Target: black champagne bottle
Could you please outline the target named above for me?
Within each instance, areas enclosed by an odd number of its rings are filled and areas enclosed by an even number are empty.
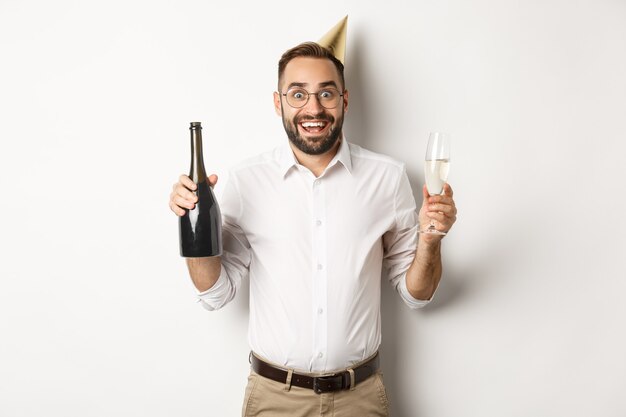
[[[191,164],[189,176],[197,185],[195,193],[198,199],[193,210],[186,209],[186,213],[179,218],[180,253],[182,257],[207,257],[221,255],[222,250],[221,213],[215,196],[207,181],[207,176],[203,161],[201,122],[191,122],[190,128],[191,138]]]

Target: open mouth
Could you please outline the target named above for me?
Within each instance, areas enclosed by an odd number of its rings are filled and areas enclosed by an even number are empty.
[[[321,133],[326,130],[330,123],[326,121],[321,120],[319,121],[308,121],[300,122],[299,125],[305,132],[313,134],[317,134]]]

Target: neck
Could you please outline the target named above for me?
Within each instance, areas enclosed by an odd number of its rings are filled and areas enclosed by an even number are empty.
[[[343,135],[336,142],[331,149],[324,153],[319,155],[313,155],[305,153],[300,150],[289,141],[289,144],[299,164],[300,164],[307,168],[317,177],[318,177],[322,174],[336,154],[340,145],[343,140]]]

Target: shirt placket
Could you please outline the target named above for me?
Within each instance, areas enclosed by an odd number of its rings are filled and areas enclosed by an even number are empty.
[[[314,258],[313,267],[313,296],[312,313],[314,317],[313,353],[314,355],[312,363],[314,369],[324,369],[327,362],[327,336],[328,332],[327,325],[327,242],[325,191],[324,179],[318,178],[313,181],[312,188],[312,199],[313,205],[312,218],[313,254]]]

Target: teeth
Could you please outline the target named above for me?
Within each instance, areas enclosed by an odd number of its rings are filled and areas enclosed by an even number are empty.
[[[322,127],[326,124],[322,122],[305,122],[301,124],[303,125],[301,126],[306,127]]]

